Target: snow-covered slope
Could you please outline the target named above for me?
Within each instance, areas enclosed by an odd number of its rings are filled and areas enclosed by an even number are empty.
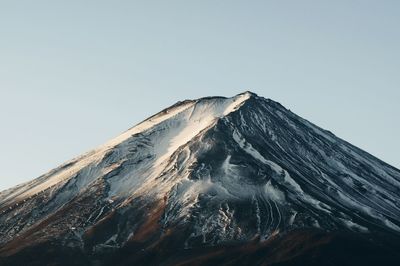
[[[199,101],[186,101],[175,105],[146,120],[132,128],[98,148],[52,171],[40,178],[18,187],[2,192],[1,205],[10,200],[17,201],[22,200],[42,192],[58,184],[68,181],[85,168],[91,168],[86,174],[88,177],[84,178],[77,189],[81,189],[98,177],[112,170],[120,165],[124,159],[111,165],[107,165],[101,169],[91,166],[101,163],[105,156],[110,155],[110,152],[121,153],[120,157],[127,157],[130,152],[129,149],[138,146],[140,147],[142,143],[131,144],[137,139],[137,135],[144,134],[152,134],[153,136],[148,145],[151,145],[151,150],[137,151],[142,155],[156,158],[155,162],[150,166],[157,175],[166,159],[182,145],[186,143],[204,129],[213,125],[218,118],[228,114],[236,109],[245,101],[249,98],[250,93],[245,93],[229,99],[217,98]],[[122,191],[113,191],[116,193],[130,192],[131,187],[127,187],[122,183]],[[134,170],[139,170],[136,166]]]
[[[400,235],[400,171],[292,113],[277,102],[246,92],[231,98],[211,97],[180,102],[151,117],[98,148],[70,161],[32,181],[0,193],[0,254],[16,254],[28,247],[41,243],[56,242],[62,246],[79,248],[88,256],[95,256],[117,250],[130,244],[159,240],[172,235],[179,235],[179,248],[191,248],[257,240],[262,242],[297,229],[316,228],[326,231],[345,231],[361,234],[380,232]]]

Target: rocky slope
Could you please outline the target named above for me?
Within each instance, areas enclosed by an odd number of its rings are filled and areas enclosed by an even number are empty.
[[[389,264],[400,259],[400,171],[296,115],[274,101],[247,92],[231,98],[211,97],[180,102],[151,117],[100,147],[66,163],[39,178],[0,193],[0,262],[11,265],[52,263],[57,265],[160,264],[228,263],[241,264],[251,261],[256,264],[277,265],[324,265],[351,265],[384,261]],[[368,250],[375,250],[374,257],[356,255]],[[346,243],[355,243],[347,249],[330,254]]]

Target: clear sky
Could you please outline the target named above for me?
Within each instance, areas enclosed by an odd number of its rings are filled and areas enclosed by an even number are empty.
[[[251,90],[262,96],[278,101],[296,113],[400,169],[400,103],[400,1],[369,0],[235,1],[187,1],[118,1],[58,0],[40,1],[5,0],[0,2],[0,190],[36,177],[64,162],[102,143],[156,112],[180,100],[215,95],[231,96],[246,90]]]

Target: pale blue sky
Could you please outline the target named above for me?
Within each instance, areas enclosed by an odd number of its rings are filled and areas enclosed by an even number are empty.
[[[399,118],[400,112],[400,1],[350,1],[296,1],[187,1],[66,1],[28,1],[11,0],[0,2],[0,159],[1,163],[0,190],[36,177],[65,161],[102,143],[147,117],[179,100],[215,95],[231,96],[250,89],[262,96],[276,100],[298,114],[399,168],[400,132]]]

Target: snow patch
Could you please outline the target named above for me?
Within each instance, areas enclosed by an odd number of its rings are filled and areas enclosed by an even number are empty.
[[[274,186],[272,185],[271,180],[269,180],[264,187],[265,193],[268,198],[276,202],[285,202],[285,197],[284,193]]]

